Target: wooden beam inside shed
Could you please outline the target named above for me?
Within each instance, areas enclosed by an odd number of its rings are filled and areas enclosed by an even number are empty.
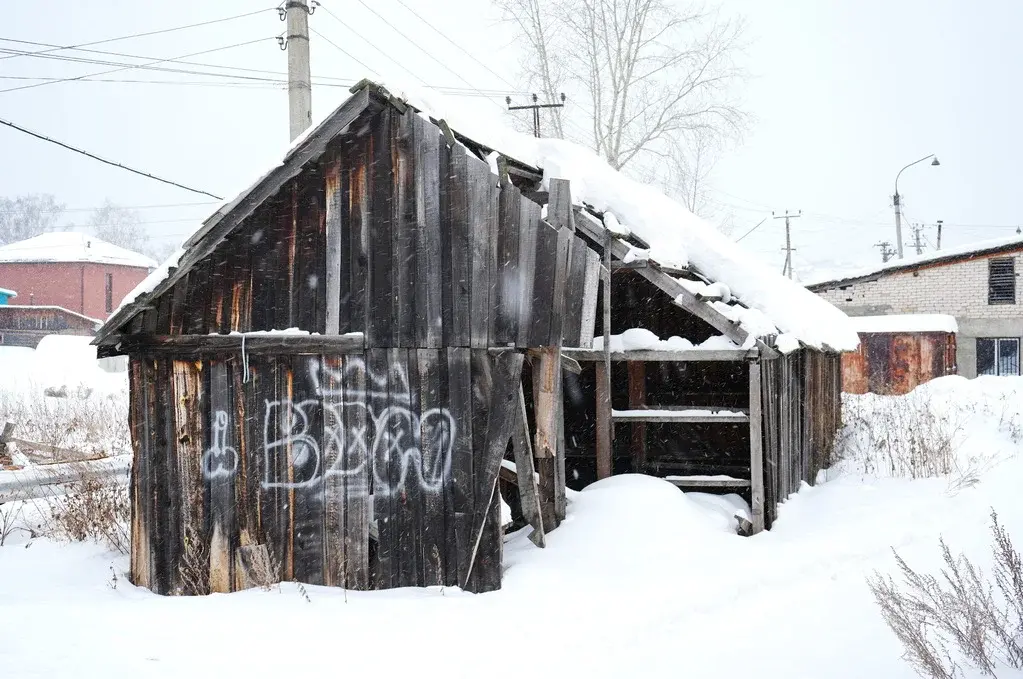
[[[143,335],[119,338],[117,349],[122,353],[158,350],[169,355],[194,355],[241,351],[252,354],[290,353],[295,354],[350,353],[363,351],[366,341],[362,332],[339,335],[238,334],[222,335]]]
[[[610,352],[610,361],[645,362],[681,362],[704,361],[737,361],[754,359],[759,355],[758,348],[738,349],[719,349],[713,350],[695,349],[662,351],[658,350],[638,350],[616,351]],[[600,350],[573,348],[563,348],[563,355],[579,362],[603,361],[605,357],[605,352]]]
[[[611,402],[608,375],[605,362],[599,361],[595,364],[596,369],[596,471],[598,480],[610,477],[612,468],[612,460],[611,441],[612,437]]]
[[[751,507],[753,530],[755,534],[765,529],[764,503],[764,465],[762,417],[763,419],[761,366],[759,361],[750,361],[749,366],[749,392],[750,452],[751,486]]]
[[[629,403],[630,409],[646,408],[646,363],[639,361],[627,363],[628,375]],[[631,444],[632,466],[633,472],[641,472],[646,464],[647,450],[647,439],[646,422],[636,421],[631,424]]]

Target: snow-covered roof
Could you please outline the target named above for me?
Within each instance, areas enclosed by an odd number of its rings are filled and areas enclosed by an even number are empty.
[[[803,281],[808,288],[819,291],[866,279],[872,279],[888,274],[913,270],[921,267],[952,263],[968,258],[991,255],[1006,251],[1023,250],[1023,235],[1014,235],[1013,237],[987,240],[901,259],[894,259],[882,264],[857,270],[846,272],[837,277],[833,275],[817,280]]]
[[[725,299],[705,302],[715,311],[756,339],[777,334],[784,352],[802,344],[819,349],[849,351],[857,348],[859,339],[847,316],[831,304],[768,267],[729,238],[654,187],[636,181],[617,171],[587,148],[562,140],[538,139],[512,131],[501,122],[477,110],[468,112],[434,92],[408,85],[398,89],[369,83],[369,87],[389,97],[396,97],[431,119],[441,121],[460,137],[542,174],[544,189],[552,178],[569,180],[573,202],[603,216],[604,227],[613,233],[630,232],[650,248],[641,255],[665,268],[688,271],[724,287]],[[184,242],[185,252],[178,252],[126,297],[108,324],[114,326],[128,320],[119,313],[144,294],[152,293],[179,268],[192,265],[191,249],[198,245],[236,210],[253,200],[274,174],[314,146],[324,134],[333,130],[349,103],[367,87],[353,88],[355,95],[289,146],[280,164],[219,208]]]
[[[58,305],[36,305],[16,304],[0,305],[0,313],[5,313],[5,310],[9,310],[14,313],[25,313],[36,310],[45,310],[58,311],[70,316],[76,317],[94,324],[97,328],[101,325],[103,321],[99,319],[93,318]]]
[[[867,316],[857,316],[850,319],[857,332],[864,333],[935,332],[956,333],[958,329],[957,322],[953,316],[941,314],[895,314],[891,315]]]
[[[78,232],[50,232],[0,247],[0,263],[73,262],[84,262],[128,266],[144,268],[156,268],[157,262],[148,256],[117,246],[87,234]]]

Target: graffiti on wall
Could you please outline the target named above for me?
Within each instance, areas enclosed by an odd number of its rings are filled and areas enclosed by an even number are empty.
[[[344,478],[348,494],[396,495],[415,488],[425,493],[440,493],[450,478],[452,452],[458,425],[447,408],[430,408],[418,413],[409,399],[409,377],[403,365],[393,365],[385,375],[369,370],[361,358],[347,359],[342,370],[310,358],[307,375],[315,398],[266,400],[263,421],[264,489],[321,489],[326,478]],[[234,476],[238,467],[238,452],[227,443],[228,415],[225,411],[214,412],[210,449],[203,456],[203,473],[208,480]],[[282,455],[289,461],[290,470],[287,479],[278,479],[274,472]],[[359,388],[344,388],[358,383]]]

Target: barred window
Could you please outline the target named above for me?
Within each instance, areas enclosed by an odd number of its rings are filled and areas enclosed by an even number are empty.
[[[1010,258],[989,259],[989,304],[1016,304],[1016,299],[1014,259]]]
[[[1020,338],[977,338],[977,375],[1020,375]]]

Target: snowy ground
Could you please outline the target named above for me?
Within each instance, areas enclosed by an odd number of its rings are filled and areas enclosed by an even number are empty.
[[[270,592],[254,591],[201,598],[162,598],[132,587],[124,580],[127,559],[88,545],[63,545],[20,537],[0,550],[0,669],[3,677],[281,677],[311,671],[322,674],[461,677],[576,677],[913,677],[913,671],[900,660],[901,649],[880,618],[864,580],[875,569],[891,570],[893,546],[915,567],[935,570],[939,562],[937,538],[987,564],[989,511],[996,507],[1005,526],[1023,542],[1023,506],[1017,487],[1023,471],[1019,425],[1023,412],[1023,379],[991,378],[972,381],[945,377],[918,390],[917,397],[955,424],[955,473],[939,479],[894,478],[863,451],[872,426],[859,419],[842,439],[851,456],[820,485],[806,488],[785,503],[773,531],[748,539],[731,534],[731,521],[702,496],[684,496],[664,481],[635,476],[613,477],[571,497],[568,520],[550,536],[547,550],[535,549],[522,533],[508,537],[503,590],[485,596],[438,589],[356,593],[308,586],[308,599],[291,583]],[[867,395],[849,404],[879,411],[883,399]],[[989,463],[971,465],[978,456]]]

